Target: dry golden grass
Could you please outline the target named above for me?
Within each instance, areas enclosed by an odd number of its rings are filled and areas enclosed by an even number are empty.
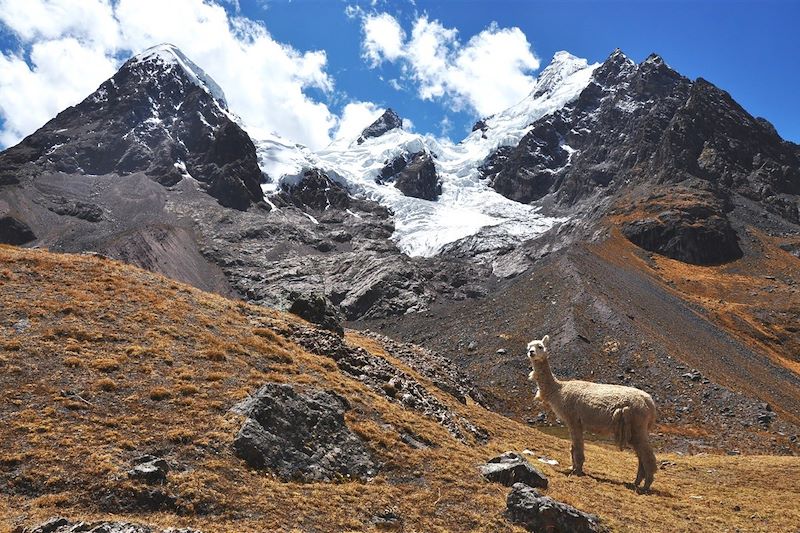
[[[800,260],[779,248],[777,240],[749,227],[746,238],[752,240],[751,246],[759,252],[752,253],[739,260],[719,266],[701,266],[688,264],[656,254],[647,254],[623,237],[618,229],[612,229],[611,236],[602,245],[593,247],[594,252],[613,264],[617,264],[622,268],[633,268],[645,273],[658,281],[666,289],[693,305],[694,309],[746,345],[793,373],[800,376],[800,293],[797,287],[800,280]],[[780,413],[795,424],[800,423],[800,414],[793,409],[787,409],[779,402],[771,402]],[[800,402],[800,390],[790,388],[786,391]],[[735,389],[747,390],[747,382],[736,382]],[[753,396],[758,397],[761,391],[751,390]]]
[[[371,516],[390,508],[403,517],[406,532],[518,531],[502,514],[508,489],[482,480],[475,466],[501,451],[526,449],[559,460],[559,466],[539,465],[551,478],[549,495],[601,516],[616,531],[793,531],[800,528],[800,460],[790,457],[658,456],[665,464],[657,476],[652,495],[636,495],[626,484],[636,474],[635,456],[592,443],[587,448],[586,478],[568,477],[569,444],[474,405],[463,405],[387,354],[377,342],[349,332],[346,339],[386,358],[411,374],[454,411],[487,429],[491,438],[485,446],[457,442],[436,422],[387,400],[339,372],[333,360],[308,353],[279,334],[295,317],[214,296],[129,266],[92,257],[60,255],[0,246],[0,337],[3,343],[19,341],[19,349],[0,351],[0,533],[57,515],[83,519],[121,519],[163,526],[192,526],[211,532],[285,531],[371,531]],[[228,409],[266,381],[313,384],[345,395],[353,406],[346,416],[349,426],[364,438],[384,465],[378,477],[366,483],[283,483],[249,468],[231,453],[232,441],[243,420]],[[101,501],[128,502],[138,485],[124,476],[133,459],[145,453],[160,453],[179,466],[171,472],[167,489],[178,496],[179,513],[111,514]],[[404,445],[399,436],[406,427],[439,447],[419,450]],[[12,326],[25,317],[29,328],[18,335]]]

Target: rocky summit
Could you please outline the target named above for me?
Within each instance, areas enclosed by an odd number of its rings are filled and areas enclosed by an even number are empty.
[[[415,132],[412,124],[392,109],[318,151],[249,127],[229,105],[222,87],[177,47],[163,43],[130,58],[96,90],[0,155],[0,421],[0,522],[22,531],[355,531],[366,530],[516,531],[697,530],[793,530],[800,521],[793,496],[799,491],[796,456],[800,451],[800,262],[800,146],[781,138],[767,120],[752,116],[720,87],[682,75],[655,53],[637,64],[618,49],[598,64],[558,51],[520,103],[480,120],[460,143]],[[636,458],[587,433],[587,477],[566,476],[572,456],[564,422],[534,397],[526,346],[546,333],[551,336],[550,363],[558,377],[638,387],[651,395],[660,415],[650,437],[660,461],[653,492],[638,498],[629,485]]]

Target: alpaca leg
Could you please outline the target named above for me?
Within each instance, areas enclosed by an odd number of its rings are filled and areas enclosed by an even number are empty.
[[[644,467],[641,456],[638,450],[636,450],[638,461],[638,466],[637,475],[634,483],[637,488],[645,477]]]
[[[584,453],[584,444],[582,427],[579,422],[569,426],[571,440],[572,442],[571,448],[572,464],[572,474],[579,475],[583,475],[583,466],[585,458]]]
[[[643,490],[648,491],[653,481],[655,472],[657,469],[656,459],[646,433],[643,435],[639,434],[635,436],[634,448],[639,458],[639,471],[637,474],[636,483],[637,489],[643,478],[644,482]]]
[[[657,469],[657,461],[649,441],[645,438],[643,445],[643,455],[642,459],[645,477],[644,484],[644,489],[648,491],[654,479],[655,473]]]

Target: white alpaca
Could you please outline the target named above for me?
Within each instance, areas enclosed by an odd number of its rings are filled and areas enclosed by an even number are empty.
[[[649,442],[648,435],[655,425],[656,407],[650,395],[636,388],[609,384],[600,384],[577,380],[561,381],[553,376],[548,361],[547,350],[550,340],[547,334],[543,339],[531,341],[528,345],[528,356],[534,370],[529,375],[529,379],[538,383],[536,398],[551,408],[568,427],[571,439],[572,474],[583,475],[584,453],[583,430],[614,435],[617,445],[623,450],[628,444],[634,449],[638,457],[639,463],[635,484],[637,488],[643,479],[646,491],[652,483],[657,466],[656,459]]]

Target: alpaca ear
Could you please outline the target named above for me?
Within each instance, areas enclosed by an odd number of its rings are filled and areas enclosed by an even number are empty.
[[[548,347],[550,343],[550,339],[549,335],[545,335],[542,339],[542,344],[546,347]]]

